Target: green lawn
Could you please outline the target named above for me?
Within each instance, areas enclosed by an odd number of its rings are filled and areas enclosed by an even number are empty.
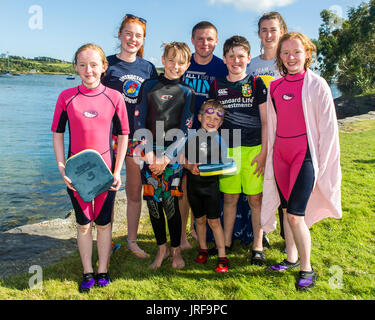
[[[77,286],[81,278],[82,270],[78,252],[50,266],[43,268],[43,289],[29,289],[30,274],[13,276],[0,281],[0,299],[36,299],[40,300],[59,299],[88,299],[92,300],[113,299],[162,299],[177,299],[196,300],[200,299],[235,300],[270,299],[287,300],[291,299],[344,300],[367,300],[375,298],[375,224],[374,220],[375,202],[375,121],[364,121],[352,125],[350,132],[340,132],[343,181],[342,186],[343,216],[342,220],[328,219],[314,225],[311,230],[312,238],[312,264],[318,275],[317,286],[309,292],[296,292],[294,285],[299,270],[292,270],[282,274],[275,274],[267,272],[264,267],[250,266],[250,251],[236,242],[233,251],[229,256],[231,267],[227,274],[217,274],[214,270],[216,258],[211,256],[205,265],[199,265],[193,261],[196,254],[197,243],[193,241],[195,249],[182,252],[187,266],[182,270],[172,270],[171,259],[167,260],[159,270],[153,271],[147,269],[157,251],[151,227],[147,217],[143,222],[139,238],[140,246],[150,253],[151,257],[145,260],[137,259],[126,248],[125,233],[114,234],[114,242],[123,244],[121,248],[112,256],[110,268],[113,283],[105,288],[95,288],[88,294],[78,294]],[[283,245],[278,230],[269,235],[272,247],[266,253],[269,264],[282,260],[286,256],[281,252]]]

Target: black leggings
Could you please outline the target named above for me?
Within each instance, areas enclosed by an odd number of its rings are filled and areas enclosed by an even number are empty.
[[[175,248],[180,246],[181,236],[181,229],[182,227],[180,211],[179,210],[178,197],[170,197],[161,201],[163,202],[159,202],[152,200],[147,200],[147,205],[149,210],[150,218],[153,229],[158,246],[165,244],[167,242],[166,233],[166,228],[164,214],[166,215],[168,223],[169,235],[170,233],[171,247]]]

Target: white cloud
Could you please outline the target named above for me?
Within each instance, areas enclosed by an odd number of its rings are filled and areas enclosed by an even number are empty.
[[[214,5],[217,4],[221,3],[231,5],[233,5],[236,9],[241,10],[246,10],[259,12],[260,11],[269,10],[276,7],[280,7],[287,6],[297,1],[298,0],[210,0],[210,4]]]

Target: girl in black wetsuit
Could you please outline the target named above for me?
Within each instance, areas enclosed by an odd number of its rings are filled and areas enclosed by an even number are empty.
[[[176,153],[185,145],[187,132],[191,125],[195,101],[195,95],[193,89],[181,82],[181,77],[190,64],[191,52],[186,43],[175,42],[165,45],[162,61],[166,71],[156,79],[147,80],[143,83],[138,99],[138,104],[135,111],[135,129],[134,138],[143,142],[137,148],[143,148],[144,162],[141,166],[141,175],[144,188],[144,198],[147,202],[151,221],[159,250],[154,262],[150,265],[151,269],[159,268],[164,260],[170,254],[166,242],[166,230],[164,212],[167,217],[172,249],[172,267],[180,269],[185,265],[181,255],[180,243],[181,239],[181,218],[178,203],[178,197],[182,195],[181,188],[182,165],[175,158]],[[168,141],[170,137],[178,137],[172,141]],[[173,129],[180,129],[172,133]]]

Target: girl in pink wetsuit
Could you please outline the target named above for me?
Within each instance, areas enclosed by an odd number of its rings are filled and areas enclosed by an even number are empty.
[[[283,77],[271,83],[267,104],[267,123],[269,124],[268,151],[266,163],[261,219],[264,230],[268,232],[273,230],[275,225],[274,213],[281,201],[284,213],[284,226],[287,254],[287,259],[277,264],[270,266],[268,270],[280,272],[300,266],[300,271],[296,286],[297,290],[306,290],[315,286],[316,274],[310,264],[311,242],[309,228],[311,224],[329,216],[337,218],[341,217],[341,200],[340,193],[341,173],[339,159],[339,149],[337,120],[331,93],[325,80],[314,74],[308,69],[312,62],[312,54],[316,49],[314,44],[305,35],[292,32],[284,35],[279,42],[277,52],[277,64]]]
[[[64,90],[60,95],[56,104],[52,125],[54,150],[60,173],[64,180],[75,211],[77,224],[77,241],[83,267],[83,279],[79,287],[79,292],[88,292],[93,285],[105,286],[109,284],[111,280],[107,270],[111,248],[111,230],[112,212],[116,192],[121,186],[120,172],[124,161],[129,131],[128,118],[125,103],[120,93],[101,84],[100,79],[102,74],[106,69],[108,65],[105,55],[101,48],[93,44],[86,44],[79,48],[75,55],[74,66],[82,81],[80,86]],[[93,149],[99,152],[108,166],[113,171],[114,183],[110,190],[98,195],[94,200],[94,204],[84,202],[73,187],[69,178],[65,174],[64,132],[68,120],[69,124],[70,141],[68,157],[78,153],[85,149]],[[97,243],[99,260],[98,271],[96,276],[93,271],[92,260],[92,225],[95,221],[97,228]],[[112,133],[118,134],[118,150],[115,160],[110,140]]]

